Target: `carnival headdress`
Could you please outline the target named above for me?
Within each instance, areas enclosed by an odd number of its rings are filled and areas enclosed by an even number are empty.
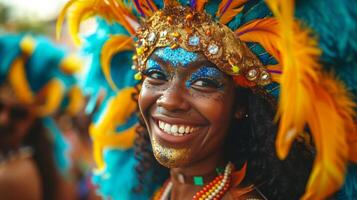
[[[130,2],[118,0],[71,0],[62,11],[58,21],[58,34],[67,11],[69,11],[69,29],[76,43],[81,43],[78,35],[79,25],[82,20],[93,15],[99,15],[109,21],[114,21],[126,28],[130,36],[118,35],[112,35],[103,48],[101,61],[104,73],[110,84],[115,87],[110,75],[109,65],[112,55],[118,52],[135,49],[136,54],[133,58],[133,68],[139,71],[135,78],[141,79],[140,73],[145,67],[146,60],[157,47],[169,46],[172,48],[181,47],[189,51],[197,51],[201,52],[222,71],[232,76],[237,85],[262,90],[267,88],[263,86],[273,82],[278,83],[280,91],[277,118],[279,122],[279,129],[276,144],[278,156],[282,159],[286,157],[293,141],[308,127],[314,139],[317,153],[313,169],[303,199],[322,199],[327,197],[337,190],[343,183],[346,169],[345,164],[350,160],[357,163],[357,137],[354,108],[355,104],[343,83],[330,73],[323,71],[324,63],[320,62],[322,51],[319,47],[318,38],[318,32],[314,32],[314,24],[305,24],[294,17],[295,6],[293,1],[283,1],[269,0],[265,1],[229,0],[224,0],[220,2],[204,0],[192,0],[188,3],[172,0],[157,1],[151,0],[134,0]],[[254,7],[264,5],[268,7],[261,7],[261,13],[251,14]],[[266,53],[260,53],[261,49],[251,44],[256,44],[264,49],[273,59],[265,57]]]
[[[66,114],[73,115],[77,114],[81,109],[84,103],[84,99],[81,91],[77,84],[75,73],[81,69],[81,61],[78,57],[69,54],[48,39],[44,37],[25,35],[18,35],[9,34],[0,36],[0,85],[7,83],[20,103],[34,108],[35,115],[41,119],[48,132],[53,144],[53,152],[56,163],[62,173],[67,173],[70,166],[70,162],[67,156],[68,144],[62,135],[52,116],[59,111],[65,112]]]

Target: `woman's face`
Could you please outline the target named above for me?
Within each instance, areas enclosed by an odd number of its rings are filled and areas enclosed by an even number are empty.
[[[139,105],[141,113],[145,121],[150,137],[154,154],[157,160],[166,167],[184,167],[208,158],[215,153],[222,150],[224,141],[231,118],[233,114],[234,85],[232,79],[227,75],[223,73],[210,62],[200,53],[189,52],[181,48],[173,49],[168,47],[157,49],[147,61],[147,67],[144,73],[144,79],[139,98]]]

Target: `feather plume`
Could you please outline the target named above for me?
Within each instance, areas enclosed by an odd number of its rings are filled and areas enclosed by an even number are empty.
[[[105,165],[103,158],[103,150],[107,147],[116,147],[124,149],[130,148],[133,143],[134,136],[133,132],[135,132],[132,127],[122,132],[116,133],[115,128],[125,123],[128,118],[136,111],[137,106],[136,102],[131,99],[132,95],[136,93],[136,89],[132,87],[128,87],[118,92],[116,96],[111,98],[107,104],[105,112],[96,124],[91,124],[90,129],[90,134],[93,139],[93,148],[95,161],[99,170],[103,169]],[[111,141],[114,137],[116,140]]]
[[[67,113],[72,116],[73,116],[80,112],[80,111],[84,106],[85,104],[84,99],[84,95],[81,90],[79,86],[73,86],[68,93],[69,101],[69,103],[67,107],[66,108],[66,113]]]
[[[103,72],[110,86],[115,90],[117,90],[117,88],[114,82],[111,77],[110,70],[110,65],[112,57],[117,53],[121,51],[123,51],[134,50],[133,41],[130,37],[122,35],[118,35],[116,36],[111,36],[108,40],[103,46],[101,54],[101,64]]]
[[[195,2],[195,6],[196,10],[200,12],[203,11],[203,10],[205,6],[208,1],[209,0],[196,0]]]
[[[278,48],[279,42],[281,38],[278,21],[274,18],[264,18],[262,19],[258,19],[244,25],[238,28],[235,32],[237,37],[241,40],[245,42],[254,42],[258,43],[271,55],[279,62],[281,61],[280,54]]]
[[[130,24],[127,19],[128,18],[134,19],[133,15],[132,15],[130,10],[126,7],[122,1],[108,0],[109,1],[87,0],[70,0],[65,6],[62,10],[57,21],[56,28],[56,33],[57,37],[59,37],[61,30],[62,25],[64,21],[66,14],[68,14],[68,21],[69,31],[72,38],[75,44],[78,45],[81,43],[80,39],[78,35],[80,24],[83,20],[93,16],[98,15],[104,18],[109,21],[115,20],[123,25],[127,29],[129,33],[134,34],[135,32],[133,28]]]
[[[144,17],[151,16],[154,12],[158,10],[154,2],[151,1],[153,0],[134,0],[134,5],[139,13],[140,13],[142,17]]]
[[[36,112],[41,116],[47,116],[54,113],[59,107],[63,99],[65,91],[65,87],[63,81],[59,79],[55,78],[51,80],[41,89],[41,90],[38,95],[39,99],[43,99],[44,103],[36,108]],[[57,92],[52,92],[55,91]]]
[[[218,12],[217,10],[216,15],[219,19],[220,17],[220,22],[223,24],[225,24],[232,20],[233,18],[243,10],[243,4],[247,2],[247,0],[235,0],[237,1],[229,0],[222,0],[220,4],[219,5]]]
[[[324,199],[331,195],[342,185],[344,178],[349,149],[346,147],[348,143],[350,136],[355,135],[355,124],[353,120],[353,102],[347,94],[346,90],[341,86],[330,76],[326,76],[321,73],[321,67],[318,62],[321,52],[318,48],[316,40],[311,37],[311,31],[306,28],[303,29],[294,19],[294,5],[293,1],[285,1],[267,0],[266,2],[278,20],[281,39],[277,44],[280,54],[280,63],[283,67],[283,73],[280,79],[280,95],[278,111],[278,116],[280,119],[279,129],[276,144],[278,156],[283,160],[287,155],[292,143],[307,124],[310,129],[316,145],[317,154],[313,168],[303,200]],[[333,94],[338,92],[338,96]]]
[[[277,64],[278,65],[269,65],[265,67],[267,67],[267,71],[270,73],[271,77],[274,82],[280,83],[280,77],[282,73],[282,69],[281,65]]]

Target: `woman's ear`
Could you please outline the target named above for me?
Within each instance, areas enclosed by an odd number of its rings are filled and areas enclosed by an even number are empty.
[[[239,108],[236,108],[234,115],[237,120],[238,118],[238,120],[243,118],[247,118],[248,116],[247,112],[245,108],[237,107]]]

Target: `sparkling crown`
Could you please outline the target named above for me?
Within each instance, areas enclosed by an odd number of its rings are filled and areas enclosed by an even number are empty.
[[[215,21],[207,14],[203,12],[198,12],[191,8],[178,5],[173,5],[156,12],[152,16],[141,23],[142,25],[137,31],[136,54],[133,58],[134,62],[134,68],[142,72],[146,67],[146,61],[156,48],[169,46],[173,48],[181,47],[192,52],[202,52],[207,58],[211,62],[217,66],[222,71],[233,76],[242,76],[252,85],[265,85],[271,83],[271,78],[266,68],[244,43],[237,38],[232,30],[223,24]]]

